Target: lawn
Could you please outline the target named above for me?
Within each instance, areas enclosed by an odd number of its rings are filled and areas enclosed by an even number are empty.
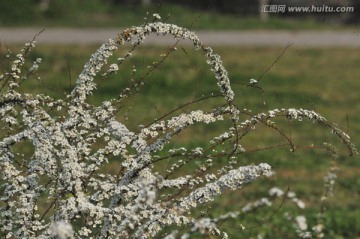
[[[248,151],[238,157],[240,164],[267,162],[275,167],[276,178],[260,180],[238,192],[229,192],[210,205],[211,208],[203,207],[204,211],[210,215],[217,215],[230,210],[240,210],[245,203],[266,196],[269,187],[276,186],[296,192],[299,198],[303,200],[308,208],[304,210],[295,209],[287,199],[282,205],[280,198],[273,208],[261,210],[233,221],[225,222],[221,228],[229,231],[230,238],[245,238],[254,237],[260,233],[266,238],[294,238],[290,225],[283,224],[285,211],[290,211],[295,215],[304,214],[309,215],[309,221],[314,222],[320,207],[320,199],[323,189],[322,179],[332,162],[332,154],[324,150],[316,149],[306,149],[306,146],[321,146],[323,142],[329,142],[338,147],[339,155],[334,161],[339,168],[339,178],[335,186],[335,196],[329,199],[325,213],[325,231],[329,238],[353,238],[360,237],[360,211],[358,205],[360,198],[360,167],[359,156],[346,157],[347,151],[329,130],[310,122],[279,122],[282,131],[290,137],[297,146],[296,152],[290,152],[290,147],[278,147],[267,150],[262,150],[285,140],[266,127],[258,128],[244,139],[242,144]],[[315,49],[288,48],[276,64],[267,70],[282,52],[282,48],[241,48],[218,47],[214,50],[220,54],[227,69],[237,98],[236,103],[240,109],[246,108],[255,113],[278,108],[301,108],[315,110],[331,121],[335,123],[352,137],[355,145],[360,146],[360,79],[360,56],[356,50],[343,48]],[[145,85],[119,112],[118,118],[132,130],[138,130],[137,126],[153,120],[175,108],[192,100],[218,92],[215,80],[202,55],[190,48],[179,45],[178,50],[173,53],[151,74],[146,74],[149,65],[161,60],[160,55],[167,52],[168,48],[148,47],[140,47],[131,59],[119,67],[121,71],[105,80],[98,81],[98,90],[90,99],[91,103],[98,104],[104,100],[116,97],[129,83],[129,79],[144,79]],[[70,92],[82,67],[97,46],[47,46],[43,45],[36,48],[30,55],[31,61],[40,56],[44,60],[40,67],[39,73],[41,80],[32,79],[24,83],[23,89],[34,93],[44,92],[58,98]],[[176,139],[174,144],[192,147],[203,143],[204,139],[221,131],[223,126],[216,125],[212,128],[195,127]],[[211,105],[220,104],[215,97],[204,103],[195,104],[194,108],[206,109]],[[264,94],[257,88],[247,86],[251,77],[261,81],[257,85],[263,89]],[[120,48],[118,57],[124,54],[125,49]],[[243,231],[240,227],[240,223],[249,229]],[[135,65],[136,71],[133,75],[131,70]]]

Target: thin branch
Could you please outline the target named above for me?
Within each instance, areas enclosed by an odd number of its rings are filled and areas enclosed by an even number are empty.
[[[273,62],[263,73],[258,76],[256,80],[259,82],[260,82],[265,74],[273,68],[282,57],[289,47],[292,46],[293,43],[292,42],[288,42],[287,44],[280,54]]]

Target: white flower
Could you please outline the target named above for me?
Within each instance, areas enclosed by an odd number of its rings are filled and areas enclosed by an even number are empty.
[[[299,208],[304,209],[305,207],[305,203],[299,199],[297,198],[293,198],[292,200]]]
[[[117,72],[119,69],[118,65],[114,63],[115,64],[111,64],[109,68],[109,72]]]
[[[296,216],[295,219],[296,224],[299,229],[299,230],[303,231],[306,231],[308,227],[306,218],[304,217],[306,216]]]
[[[280,197],[284,195],[284,193],[280,188],[274,187],[269,190],[269,195],[271,196]]]
[[[72,227],[71,224],[68,223],[63,221],[60,221],[52,223],[50,229],[52,236],[54,236],[60,239],[69,239],[74,238],[73,236],[74,232]]]
[[[252,78],[251,78],[249,82],[250,85],[255,85],[258,81]]]
[[[159,14],[155,13],[154,12],[153,16],[155,19],[160,20],[161,18]]]

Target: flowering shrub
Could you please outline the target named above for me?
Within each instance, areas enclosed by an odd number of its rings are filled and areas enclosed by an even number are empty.
[[[347,135],[316,112],[302,109],[276,109],[242,118],[239,113],[248,111],[239,109],[234,102],[235,95],[231,88],[229,77],[220,58],[211,48],[204,45],[192,31],[174,25],[158,22],[153,22],[124,30],[114,39],[108,40],[92,55],[79,76],[75,88],[65,99],[54,99],[47,95],[23,93],[21,83],[31,75],[36,74],[41,59],[36,59],[28,70],[24,71],[25,58],[35,45],[35,39],[26,45],[7,71],[1,77],[0,111],[2,131],[0,145],[1,194],[0,205],[0,234],[2,238],[157,238],[188,238],[195,232],[227,238],[226,232],[219,229],[218,225],[224,220],[238,216],[239,212],[230,212],[215,218],[195,215],[194,209],[211,201],[226,190],[237,190],[260,177],[270,176],[274,173],[270,165],[265,162],[258,165],[240,165],[239,159],[244,150],[240,143],[247,134],[261,124],[281,133],[273,120],[277,118],[301,121],[305,119],[329,128],[346,146],[350,154],[357,153]],[[186,110],[188,106],[212,97],[204,97],[181,107],[183,113],[178,113],[179,108],[132,132],[121,122],[117,120],[116,114],[126,101],[141,88],[144,82],[134,80],[117,98],[102,102],[98,107],[86,101],[96,88],[94,80],[98,76],[105,78],[118,72],[120,66],[145,39],[150,33],[173,36],[177,40],[186,39],[192,41],[196,50],[202,51],[215,78],[223,104],[209,111],[197,110]],[[210,139],[206,147],[178,148],[172,145],[173,138],[192,126],[201,124],[210,125],[225,121],[231,125],[226,131]],[[301,208],[305,205],[292,193],[273,187],[269,192],[269,197],[247,204],[241,212],[247,212],[263,206],[269,206],[273,198],[286,196]],[[134,46],[124,57],[118,58],[114,63],[108,62],[111,56],[123,43],[130,43]],[[297,224],[298,236],[308,237],[312,232],[307,230],[306,218],[298,216],[293,219]],[[110,172],[104,169],[113,160],[118,161],[118,168]],[[163,161],[171,162],[166,171],[158,169]],[[334,176],[330,173],[326,182],[330,191]],[[192,163],[195,169],[188,173],[181,169]],[[149,68],[149,72],[154,71],[161,62],[157,62]],[[290,139],[283,135],[293,151],[294,146]],[[173,51],[174,47],[163,56],[163,60]],[[257,81],[252,78],[250,85],[256,85]],[[319,236],[322,230],[320,224],[317,228]],[[19,149],[28,149],[26,154]]]

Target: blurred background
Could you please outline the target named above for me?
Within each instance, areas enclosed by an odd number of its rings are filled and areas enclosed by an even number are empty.
[[[78,39],[90,37],[81,35],[84,29],[99,36],[102,42],[108,38],[100,34],[107,29],[111,30],[111,36],[115,37],[123,28],[144,23],[146,17],[152,20],[152,13],[159,13],[164,21],[191,29],[200,35],[206,32],[208,37],[215,37],[214,50],[221,56],[230,77],[239,108],[251,109],[254,114],[276,108],[304,108],[317,111],[350,135],[354,144],[360,147],[360,1],[354,0],[287,0],[233,0],[204,0],[200,1],[180,0],[101,0],[1,0],[0,5],[0,65],[2,70],[9,66],[7,55],[9,49],[15,53],[42,28],[46,31],[37,37],[40,43],[29,56],[29,64],[40,56],[44,60],[39,69],[40,79],[36,78],[23,84],[27,92],[50,94],[54,97],[64,97],[74,86],[77,76],[89,57],[99,46],[98,42],[84,42]],[[249,151],[239,156],[239,165],[267,162],[275,167],[277,173],[274,179],[255,182],[253,186],[237,192],[229,192],[211,205],[212,210],[204,209],[210,215],[218,215],[230,209],[239,210],[249,201],[253,201],[267,195],[268,187],[277,186],[285,190],[289,188],[305,201],[306,209],[300,210],[292,207],[290,203],[275,202],[275,207],[281,205],[279,210],[267,209],[224,224],[231,238],[252,238],[295,238],[291,224],[284,224],[285,210],[293,215],[307,214],[310,225],[315,225],[321,206],[320,198],[324,190],[323,178],[329,168],[335,164],[339,168],[334,197],[327,201],[324,221],[326,238],[360,238],[360,159],[358,155],[349,158],[346,149],[329,130],[311,122],[280,122],[283,132],[291,138],[297,146],[296,152],[290,152],[289,147],[272,147],[276,143],[284,143],[284,139],[265,126],[244,138],[242,145]],[[136,94],[118,116],[131,130],[138,130],[137,126],[150,121],[181,105],[217,90],[216,83],[201,53],[195,51],[187,44],[179,43],[177,50],[152,74],[146,75],[148,66],[161,59],[160,55],[168,52],[174,42],[158,44],[154,43],[140,47],[129,61],[121,65],[120,72],[106,80],[99,80],[97,93],[89,100],[98,105],[104,100],[117,96],[121,90],[127,86],[131,78],[139,79],[148,78],[140,94]],[[221,125],[211,128],[197,127],[177,138],[175,143],[185,147],[201,146],[208,136],[221,131]],[[337,147],[338,154],[335,158],[331,152],[315,148],[323,146],[324,141]],[[326,12],[324,7],[352,7],[352,11]],[[60,29],[75,29],[70,35],[57,34]],[[53,38],[45,42],[46,34],[65,39],[62,43]],[[258,80],[257,88],[247,86],[251,78]],[[243,231],[238,228],[240,224],[257,229]],[[230,45],[226,40],[230,31],[235,37]],[[129,49],[124,46],[113,60],[125,53]],[[195,106],[205,108],[214,103],[214,98],[205,104]],[[303,7],[315,8],[315,12],[307,12]],[[24,39],[19,36],[24,32],[28,33]],[[136,74],[131,73],[134,66],[137,70]],[[291,7],[300,7],[297,12]],[[14,37],[7,36],[16,32]],[[284,10],[278,6],[286,6]],[[301,41],[296,39],[303,36]]]
[[[338,25],[345,26],[353,26],[359,23],[360,2],[356,0],[281,0],[261,0],[257,1],[243,0],[228,1],[224,0],[204,0],[198,1],[180,0],[76,0],[14,0],[0,2],[0,26],[29,26],[33,25],[50,26],[90,27],[101,26],[105,27],[116,26],[127,26],[141,23],[146,12],[158,12],[180,25],[191,26],[196,29],[242,29],[265,28],[284,28],[288,29],[297,28],[303,29],[320,27],[333,28]],[[355,7],[352,12],[308,12],[300,11],[296,13],[289,11],[288,7],[325,7]],[[263,5],[286,6],[285,11],[278,12],[274,11],[261,12]]]

